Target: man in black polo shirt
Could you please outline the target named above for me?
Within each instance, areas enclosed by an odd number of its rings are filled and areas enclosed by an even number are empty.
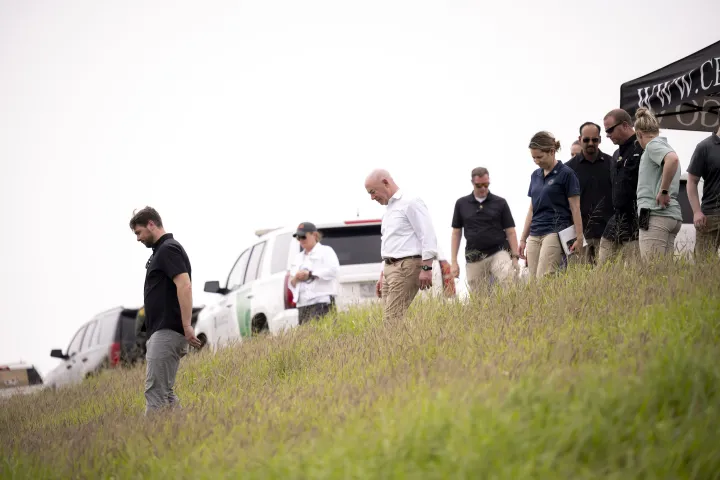
[[[593,264],[599,252],[601,238],[607,223],[613,213],[612,200],[612,188],[610,168],[612,160],[610,156],[600,151],[599,146],[601,142],[601,127],[593,122],[586,122],[579,128],[581,147],[581,152],[570,160],[566,165],[574,170],[579,181],[581,191],[580,198],[580,207],[583,226],[584,238],[587,245],[583,247],[579,260]]]
[[[145,207],[134,214],[130,222],[130,227],[139,242],[152,249],[153,253],[147,263],[144,290],[145,326],[147,333],[146,352],[146,363],[147,367],[145,388],[146,406],[146,415],[152,411],[165,407],[179,407],[179,400],[174,391],[174,384],[180,360],[187,352],[188,343],[196,347],[201,346],[191,325],[192,309],[191,265],[184,249],[171,233],[166,233],[160,216],[156,210],[150,207]]]
[[[507,203],[503,198],[489,192],[490,183],[488,170],[479,166],[471,171],[471,181],[473,185],[473,191],[470,195],[462,197],[456,201],[452,222],[451,257],[451,272],[456,277],[460,276],[457,259],[463,228],[466,241],[465,251],[467,280],[471,290],[476,291],[491,279],[503,283],[511,282],[518,267],[518,247],[514,221]]]
[[[602,264],[615,254],[622,251],[625,256],[631,258],[639,255],[638,237],[637,196],[637,189],[640,160],[643,150],[639,144],[633,126],[633,121],[628,112],[622,109],[614,109],[607,113],[603,120],[607,137],[619,148],[614,152],[611,163],[612,200],[613,214],[607,224],[600,243],[600,252],[597,264]]]
[[[694,214],[694,223],[696,230],[695,252],[696,258],[711,254],[716,257],[720,243],[720,128],[717,133],[713,134],[699,143],[696,147],[687,170],[688,174],[687,191],[688,199]],[[698,188],[698,182],[702,178],[704,182],[702,204],[700,202]]]

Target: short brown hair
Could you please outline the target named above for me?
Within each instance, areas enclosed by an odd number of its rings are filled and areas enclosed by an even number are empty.
[[[528,148],[537,149],[541,151],[546,153],[552,150],[559,151],[561,147],[560,144],[550,132],[544,131],[540,131],[532,137]]]
[[[618,108],[619,109],[614,109],[607,113],[604,118],[608,118],[609,117],[613,118],[616,123],[626,123],[631,126],[633,123],[632,118],[628,112],[624,109]]]
[[[477,167],[472,170],[471,175],[471,179],[475,177],[476,176],[482,177],[486,175],[489,175],[489,172],[487,168],[481,167]]]
[[[162,220],[158,212],[152,207],[147,206],[138,211],[134,211],[131,219],[129,223],[131,229],[134,230],[138,226],[146,227],[151,220],[156,226],[163,228]]]

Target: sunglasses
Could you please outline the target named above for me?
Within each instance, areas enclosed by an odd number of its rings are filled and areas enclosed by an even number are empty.
[[[583,143],[591,143],[589,142],[595,143],[599,143],[600,139],[597,137],[591,137],[593,138],[587,137],[585,137],[582,139]]]
[[[474,186],[477,188],[488,188],[490,184],[489,182],[485,183],[474,183]]]
[[[307,236],[303,235],[295,237],[299,240],[304,240],[308,237]]]
[[[605,130],[607,135],[611,135],[616,127],[620,126],[620,125],[625,122],[620,122]]]

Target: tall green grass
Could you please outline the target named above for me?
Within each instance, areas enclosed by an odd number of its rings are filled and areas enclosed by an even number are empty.
[[[717,259],[692,265],[671,262],[647,266],[612,264],[594,270],[574,266],[566,274],[472,298],[466,302],[434,300],[417,301],[403,322],[383,323],[380,307],[352,310],[276,337],[259,337],[232,347],[185,357],[176,384],[184,409],[145,419],[142,368],[107,372],[76,387],[7,399],[0,409],[0,478],[529,478],[720,478],[720,263]]]

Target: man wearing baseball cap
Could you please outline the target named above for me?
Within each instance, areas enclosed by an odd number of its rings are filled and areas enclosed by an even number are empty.
[[[293,236],[298,239],[302,250],[296,254],[290,269],[289,286],[298,309],[298,320],[301,325],[313,319],[320,318],[330,312],[334,302],[334,298],[338,292],[338,284],[337,277],[339,269],[339,261],[337,255],[331,247],[320,243],[322,236],[313,223],[304,222],[299,225]]]

